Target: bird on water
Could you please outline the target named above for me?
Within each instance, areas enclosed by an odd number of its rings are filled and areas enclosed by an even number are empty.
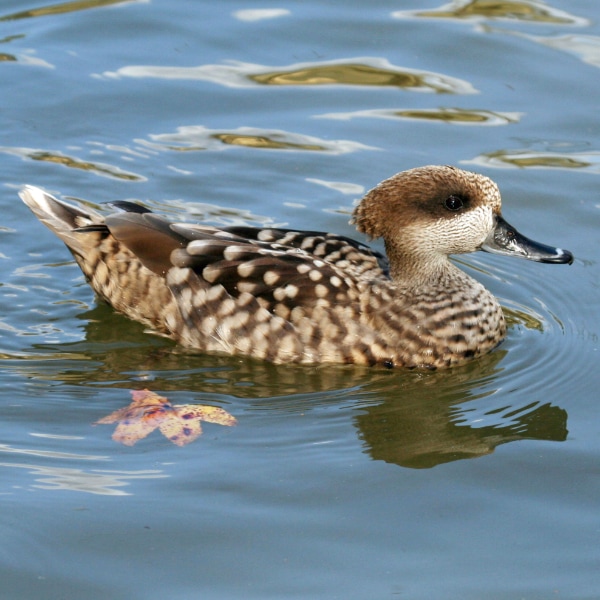
[[[39,219],[65,243],[97,295],[125,315],[187,347],[202,351],[244,355],[279,363],[347,363],[433,369],[460,364],[489,352],[506,336],[506,325],[500,303],[484,286],[453,264],[448,256],[479,250],[546,263],[573,263],[573,255],[569,251],[540,244],[523,236],[502,218],[500,191],[490,178],[449,166],[424,166],[395,174],[368,192],[355,208],[352,221],[360,232],[372,239],[383,238],[385,255],[352,238],[325,232],[239,226],[218,228],[201,224],[173,223],[133,202],[111,203],[118,212],[104,217],[95,211],[62,202],[36,186],[24,186],[19,195]]]

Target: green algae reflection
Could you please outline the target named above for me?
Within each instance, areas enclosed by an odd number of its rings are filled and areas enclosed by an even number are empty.
[[[518,123],[523,113],[513,112],[498,112],[486,110],[475,110],[441,107],[436,109],[383,109],[365,110],[343,113],[328,113],[317,117],[340,120],[349,120],[355,118],[373,118],[417,120],[458,125],[494,126]]]
[[[87,171],[91,172],[97,175],[129,181],[142,181],[146,179],[143,176],[122,170],[115,166],[104,163],[87,161],[60,153],[47,150],[17,147],[0,147],[0,152],[2,153],[15,155],[25,159],[44,162],[54,163],[65,167]]]
[[[55,4],[37,8],[30,9],[5,15],[0,17],[0,21],[6,21],[63,14],[89,9],[97,8],[120,4],[128,3],[138,1],[136,0],[77,0],[77,1]]]
[[[595,151],[585,152],[569,152],[524,150],[500,150],[480,155],[469,161],[464,161],[465,164],[474,164],[482,166],[497,167],[567,169],[575,169],[595,173],[600,172],[600,152]]]
[[[264,85],[328,85],[332,84],[405,87],[423,87],[423,77],[416,73],[404,72],[396,72],[364,64],[354,63],[347,64],[327,64],[286,71],[276,71],[248,76],[251,80]]]
[[[395,11],[392,15],[397,18],[415,17],[456,19],[461,20],[479,20],[486,19],[519,21],[548,24],[585,24],[586,20],[573,16],[566,12],[551,7],[537,0],[508,1],[500,2],[493,0],[473,0],[465,2],[464,0],[456,0],[437,9],[425,10]]]
[[[240,146],[254,148],[279,149],[315,151],[325,151],[328,149],[322,145],[314,144],[302,144],[283,141],[279,141],[271,137],[264,135],[244,135],[232,133],[215,133],[210,136],[227,145]]]
[[[180,126],[175,133],[150,134],[151,141],[138,140],[139,144],[157,150],[166,150],[183,152],[207,150],[217,151],[226,149],[230,147],[240,147],[263,150],[307,151],[341,154],[364,150],[373,150],[374,148],[349,140],[327,140],[319,138],[281,130],[269,130],[260,128],[244,127],[228,130],[212,130],[200,125]]]
[[[207,64],[190,67],[183,67],[155,65],[131,65],[122,67],[113,72],[107,71],[102,74],[102,78],[118,78],[122,77],[190,80],[208,81],[229,87],[274,86],[343,86],[386,87],[405,89],[411,91],[459,94],[470,94],[477,93],[476,89],[467,81],[442,74],[396,66],[383,59],[376,57],[356,57],[356,58],[328,61],[299,63],[278,67],[234,61],[228,61],[224,64]]]
[[[356,85],[363,86],[396,87],[406,89],[426,90],[441,93],[470,93],[474,91],[468,83],[457,80],[437,74],[403,69],[392,68],[382,65],[371,64],[356,62],[333,62],[316,64],[252,74],[247,75],[249,79],[261,85],[284,86]]]

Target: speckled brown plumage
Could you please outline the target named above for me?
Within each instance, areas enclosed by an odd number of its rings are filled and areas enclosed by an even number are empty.
[[[501,307],[488,290],[448,261],[448,255],[497,246],[496,224],[500,221],[500,196],[496,185],[488,178],[449,167],[425,167],[397,174],[369,192],[355,210],[353,219],[361,233],[384,239],[387,257],[356,241],[330,233],[244,227],[217,228],[200,225],[171,223],[139,206],[124,202],[115,203],[121,212],[106,217],[68,205],[37,188],[26,186],[20,195],[35,214],[67,244],[94,290],[117,310],[184,345],[204,351],[247,355],[280,363],[314,363],[331,362],[426,368],[447,367],[486,353],[503,339],[506,329]],[[569,262],[573,258],[565,251],[543,247],[547,254],[532,259],[544,262]]]

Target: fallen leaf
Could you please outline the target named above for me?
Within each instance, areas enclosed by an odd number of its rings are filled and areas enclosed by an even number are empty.
[[[167,399],[149,390],[148,389],[132,391],[132,401],[130,405],[124,408],[120,409],[97,421],[96,424],[107,424],[118,423],[112,436],[114,441],[130,446],[149,435],[157,427],[165,437],[178,446],[183,446],[197,439],[202,433],[201,421],[209,422],[226,426],[233,426],[238,422],[232,415],[223,409],[212,406],[187,404],[183,405],[174,405]]]
[[[200,420],[182,421],[178,419],[170,419],[163,422],[159,427],[162,434],[173,443],[178,446],[183,446],[193,441],[202,434],[202,429]]]

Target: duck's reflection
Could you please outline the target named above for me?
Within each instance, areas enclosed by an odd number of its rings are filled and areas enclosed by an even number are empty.
[[[498,405],[507,399],[505,395],[492,405],[488,396],[495,393],[498,387],[495,376],[501,370],[497,367],[506,352],[500,350],[465,368],[454,370],[443,379],[440,374],[435,374],[424,381],[411,383],[398,392],[380,391],[382,402],[368,406],[354,420],[367,451],[374,459],[412,468],[430,468],[443,463],[490,454],[499,444],[528,439],[564,441],[567,435],[567,414],[565,410],[537,400],[529,399]]]
[[[343,403],[348,409],[367,453],[374,459],[411,468],[429,468],[447,462],[490,454],[499,444],[526,439],[561,441],[566,439],[567,411],[533,397],[519,397],[518,390],[502,391],[512,377],[501,364],[506,354],[502,348],[463,367],[437,372],[422,372],[363,368],[329,365],[314,367],[288,365],[278,366],[246,358],[193,354],[179,349],[167,340],[143,334],[141,326],[115,313],[107,306],[100,304],[80,317],[85,320],[85,341],[39,348],[40,354],[20,363],[19,372],[26,370],[29,377],[64,381],[87,389],[90,383],[130,390],[136,386],[166,392],[184,392],[210,400],[211,404],[221,404],[235,416],[236,399],[244,399],[244,410],[310,411],[331,403]],[[130,400],[124,392],[124,405]]]

